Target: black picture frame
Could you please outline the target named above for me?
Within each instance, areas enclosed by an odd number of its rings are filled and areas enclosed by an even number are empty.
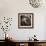
[[[34,28],[34,14],[32,13],[18,13],[18,28],[28,29],[29,27],[29,29]]]

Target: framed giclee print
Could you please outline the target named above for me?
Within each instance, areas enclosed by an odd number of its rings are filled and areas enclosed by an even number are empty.
[[[35,14],[31,13],[18,13],[18,28],[33,28],[34,27],[33,22],[34,24],[34,20],[32,19],[34,19],[33,15]]]

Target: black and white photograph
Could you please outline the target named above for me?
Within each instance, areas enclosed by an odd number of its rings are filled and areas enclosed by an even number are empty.
[[[18,13],[18,27],[21,28],[33,28],[33,13]]]

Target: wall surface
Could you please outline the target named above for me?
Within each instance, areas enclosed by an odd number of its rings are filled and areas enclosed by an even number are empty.
[[[38,8],[34,8],[29,4],[29,0],[0,0],[0,22],[4,16],[7,17],[12,17],[13,18],[12,23],[12,25],[9,31],[8,30],[8,35],[9,33],[11,38],[12,37],[17,40],[28,40],[29,38],[30,36],[30,38],[35,34],[37,37],[37,39],[42,40],[46,40],[46,32],[45,34],[46,30],[45,26],[46,28],[46,24],[45,20],[46,16],[45,17],[46,13],[46,5],[42,5],[44,6]],[[34,28],[32,29],[18,29],[18,13],[34,13]],[[4,35],[3,37],[4,33],[0,28],[0,39],[4,39]]]

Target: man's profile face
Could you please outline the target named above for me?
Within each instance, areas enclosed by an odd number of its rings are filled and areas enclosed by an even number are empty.
[[[30,18],[32,17],[25,16],[21,16],[21,26],[30,26],[31,25],[31,21]]]

